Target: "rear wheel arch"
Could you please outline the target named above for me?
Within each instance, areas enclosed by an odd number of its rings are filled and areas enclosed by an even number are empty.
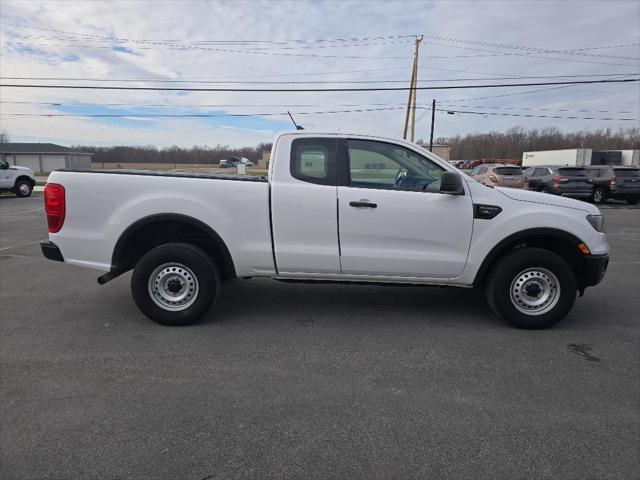
[[[222,278],[236,278],[236,273],[234,263],[227,245],[216,231],[202,221],[186,215],[178,214],[155,214],[143,218],[130,225],[120,236],[114,248],[111,263],[111,271],[119,274],[132,269],[140,258],[148,251],[162,244],[181,242],[195,245],[203,250],[212,257],[220,272]]]
[[[583,258],[578,246],[583,241],[574,235],[563,230],[551,228],[533,228],[517,232],[498,242],[485,258],[477,272],[473,283],[475,287],[483,283],[491,269],[502,257],[519,248],[526,247],[533,247],[545,249],[557,254],[567,261],[576,275],[579,285],[585,269]]]

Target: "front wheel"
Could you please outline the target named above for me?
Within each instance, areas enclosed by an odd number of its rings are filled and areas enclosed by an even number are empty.
[[[15,192],[16,196],[21,197],[28,197],[31,195],[33,188],[32,183],[26,180],[18,180],[15,185]]]
[[[493,311],[501,318],[518,328],[529,329],[541,329],[549,327],[561,321],[571,309],[575,301],[577,290],[577,283],[575,275],[568,263],[560,256],[550,251],[538,248],[521,248],[506,255],[493,268],[489,276],[486,291],[488,301]]]
[[[131,287],[134,300],[139,309],[149,318],[163,325],[181,326],[195,323],[207,312],[217,299],[220,283],[219,272],[214,262],[208,254],[196,246],[185,243],[171,243],[158,246],[145,254],[136,264],[131,281]]]

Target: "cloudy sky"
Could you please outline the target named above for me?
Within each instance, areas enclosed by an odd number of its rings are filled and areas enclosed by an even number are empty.
[[[636,78],[640,69],[640,1],[437,1],[235,1],[231,2],[175,1],[82,1],[0,1],[1,51],[0,72],[3,84],[72,85],[191,88],[310,88],[405,87],[409,83],[415,35],[424,35],[419,58],[420,86],[469,85]],[[275,132],[292,127],[289,118],[280,114],[290,110],[305,128],[373,133],[391,137],[401,137],[407,91],[321,92],[217,92],[101,90],[0,87],[0,122],[13,140],[93,145],[133,144],[165,146],[216,145],[246,146],[270,140]],[[418,91],[418,105],[429,108],[433,97],[437,102],[436,127],[436,137],[477,131],[505,130],[515,125],[540,128],[555,126],[567,131],[639,125],[640,83],[620,83],[554,87],[546,86]],[[417,136],[427,138],[431,111],[418,109]]]

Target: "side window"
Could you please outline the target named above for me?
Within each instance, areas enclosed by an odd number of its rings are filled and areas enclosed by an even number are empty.
[[[401,146],[389,143],[366,140],[348,140],[348,148],[350,183],[351,187],[422,191],[439,191],[440,179],[444,169],[427,158]],[[374,164],[376,168],[370,168]]]
[[[533,177],[534,176],[538,177],[539,176],[544,176],[546,173],[546,169],[542,168],[535,168]]]
[[[293,140],[291,148],[290,173],[293,177],[306,182],[327,185],[336,185],[336,140],[328,139],[303,138]]]
[[[487,173],[488,169],[488,167],[481,167],[479,171],[479,174],[483,174]]]

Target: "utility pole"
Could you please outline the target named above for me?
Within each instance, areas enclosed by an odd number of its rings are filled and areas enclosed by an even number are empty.
[[[403,139],[407,139],[409,123],[409,117],[411,113],[412,122],[411,127],[411,140],[413,143],[415,136],[415,121],[416,99],[416,93],[418,70],[419,49],[423,36],[417,36],[415,42],[415,46],[413,64],[407,107],[404,126]]]
[[[436,101],[434,98],[432,101],[432,110],[431,121],[430,136],[429,151],[432,152],[433,146],[434,125],[435,123]]]

